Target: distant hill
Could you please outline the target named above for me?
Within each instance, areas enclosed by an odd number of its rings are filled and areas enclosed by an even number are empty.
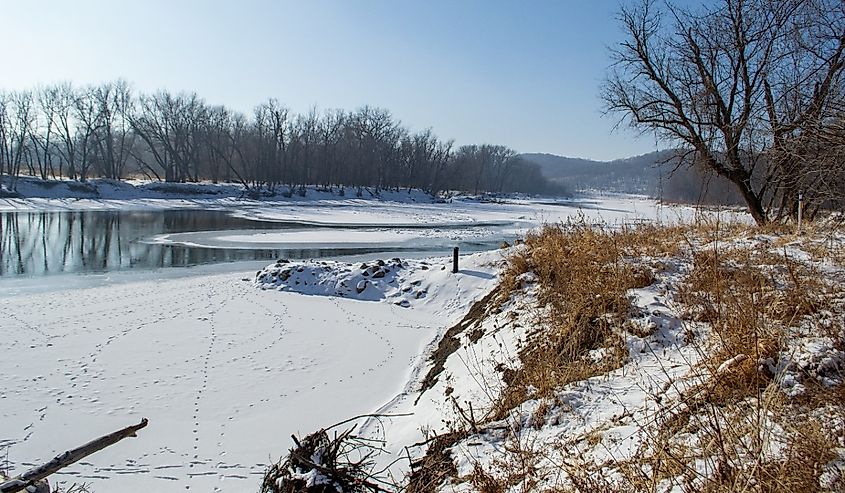
[[[599,161],[540,153],[528,153],[520,155],[524,159],[539,165],[543,174],[551,180],[575,190],[599,190],[623,193],[641,194],[670,201],[694,203],[733,205],[742,203],[741,197],[734,189],[732,184],[725,179],[686,165],[678,167],[677,150],[664,150],[611,161]]]

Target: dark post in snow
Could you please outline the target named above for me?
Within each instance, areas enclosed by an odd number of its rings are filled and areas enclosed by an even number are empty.
[[[458,264],[459,256],[459,249],[458,247],[454,247],[453,252],[453,267],[452,272],[456,274],[459,270]]]
[[[802,227],[803,205],[803,192],[799,190],[798,199],[798,210],[797,223],[798,235],[802,235]]]

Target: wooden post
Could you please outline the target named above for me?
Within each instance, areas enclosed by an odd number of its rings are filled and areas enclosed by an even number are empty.
[[[798,235],[802,235],[802,230],[803,208],[803,192],[799,191],[798,198],[798,216],[797,220],[798,228]]]
[[[458,273],[459,269],[459,249],[458,247],[454,247],[453,252],[453,268],[452,272],[454,273]]]

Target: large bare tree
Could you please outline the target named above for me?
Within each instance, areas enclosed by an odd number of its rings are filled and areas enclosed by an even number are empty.
[[[839,0],[713,0],[695,8],[680,8],[666,1],[644,0],[633,8],[623,8],[619,17],[626,38],[611,51],[615,62],[602,90],[607,109],[620,115],[640,130],[655,133],[663,142],[689,151],[683,157],[728,179],[736,186],[758,224],[796,212],[795,200],[800,188],[808,183],[795,178],[803,175],[805,163],[796,157],[795,146],[806,140],[807,131],[825,125],[837,104],[842,101],[845,39],[845,4]],[[808,188],[808,200],[823,201]]]

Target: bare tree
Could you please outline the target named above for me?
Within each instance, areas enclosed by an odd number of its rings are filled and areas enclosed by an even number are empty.
[[[338,154],[338,149],[343,136],[342,130],[346,122],[346,113],[342,110],[332,110],[326,111],[319,124],[319,133],[321,148],[321,166],[318,174],[323,177],[323,187],[330,188],[334,185],[342,186],[342,184],[339,178],[339,169],[340,160]]]
[[[197,181],[199,177],[200,146],[207,142],[203,140],[202,130],[207,119],[208,111],[204,102],[195,93],[174,95],[166,91],[161,91],[151,95],[143,95],[139,97],[137,110],[130,114],[132,133],[145,143],[145,155],[139,151],[134,154],[140,165],[150,172],[158,175],[158,170],[154,169],[154,164],[163,172],[165,181],[174,182]]]
[[[309,184],[345,194],[345,187],[356,186],[358,195],[378,195],[382,189],[421,188],[436,193],[444,189],[503,191],[516,182],[525,185],[525,191],[542,191],[546,179],[530,170],[515,181],[521,165],[512,149],[494,145],[466,146],[453,153],[453,141],[441,141],[430,129],[413,134],[385,109],[365,106],[354,111],[335,110],[318,113],[316,106],[304,114],[295,114],[273,98],[257,106],[249,117],[221,106],[211,107],[195,93],[173,93],[166,91],[134,95],[128,83],[120,80],[76,89],[69,83],[43,87],[34,92],[0,92],[0,175],[20,176],[20,171],[43,178],[62,176],[83,181],[89,178],[121,179],[137,172],[150,179],[172,182],[238,181],[252,198],[275,194],[280,185],[288,187],[284,194],[307,194]],[[16,181],[7,179],[14,190]]]
[[[54,144],[53,140],[56,123],[60,92],[57,86],[43,86],[36,91],[36,97],[38,105],[34,122],[36,126],[30,134],[30,139],[37,150],[36,156],[40,177],[46,181],[48,175],[56,177],[53,167],[53,150]],[[61,176],[61,166],[58,174]]]
[[[119,80],[103,84],[95,88],[91,93],[97,105],[96,145],[98,163],[100,167],[100,175],[115,179],[121,179],[134,141],[135,134],[129,131],[134,102],[129,85],[126,81]]]
[[[74,96],[66,93],[67,98],[73,98],[73,118],[76,123],[76,129],[75,136],[67,135],[66,140],[75,141],[75,150],[79,153],[78,172],[78,178],[83,181],[87,179],[92,162],[91,157],[95,150],[95,134],[98,130],[101,121],[95,95],[95,88],[87,87]]]
[[[3,132],[4,136],[3,151],[7,174],[12,176],[11,189],[15,190],[17,186],[17,179],[20,174],[24,158],[31,155],[31,149],[29,145],[29,137],[32,130],[36,112],[33,102],[33,94],[29,91],[11,92],[4,97],[0,103],[3,113]]]
[[[809,123],[825,117],[832,101],[841,94],[845,29],[845,8],[839,0],[718,0],[695,9],[684,9],[665,2],[645,0],[636,8],[623,10],[619,16],[626,38],[612,53],[615,64],[602,89],[607,109],[621,115],[643,131],[651,131],[670,145],[687,148],[689,160],[728,179],[736,186],[759,225],[790,211],[796,190],[789,184],[801,163],[789,162],[784,151]]]
[[[67,164],[66,173],[69,178],[75,179],[79,176],[77,168],[79,151],[77,130],[75,126],[73,114],[76,103],[77,95],[71,83],[63,83],[55,86],[55,97],[53,101],[56,123],[57,137],[60,142],[56,147],[63,163]]]

